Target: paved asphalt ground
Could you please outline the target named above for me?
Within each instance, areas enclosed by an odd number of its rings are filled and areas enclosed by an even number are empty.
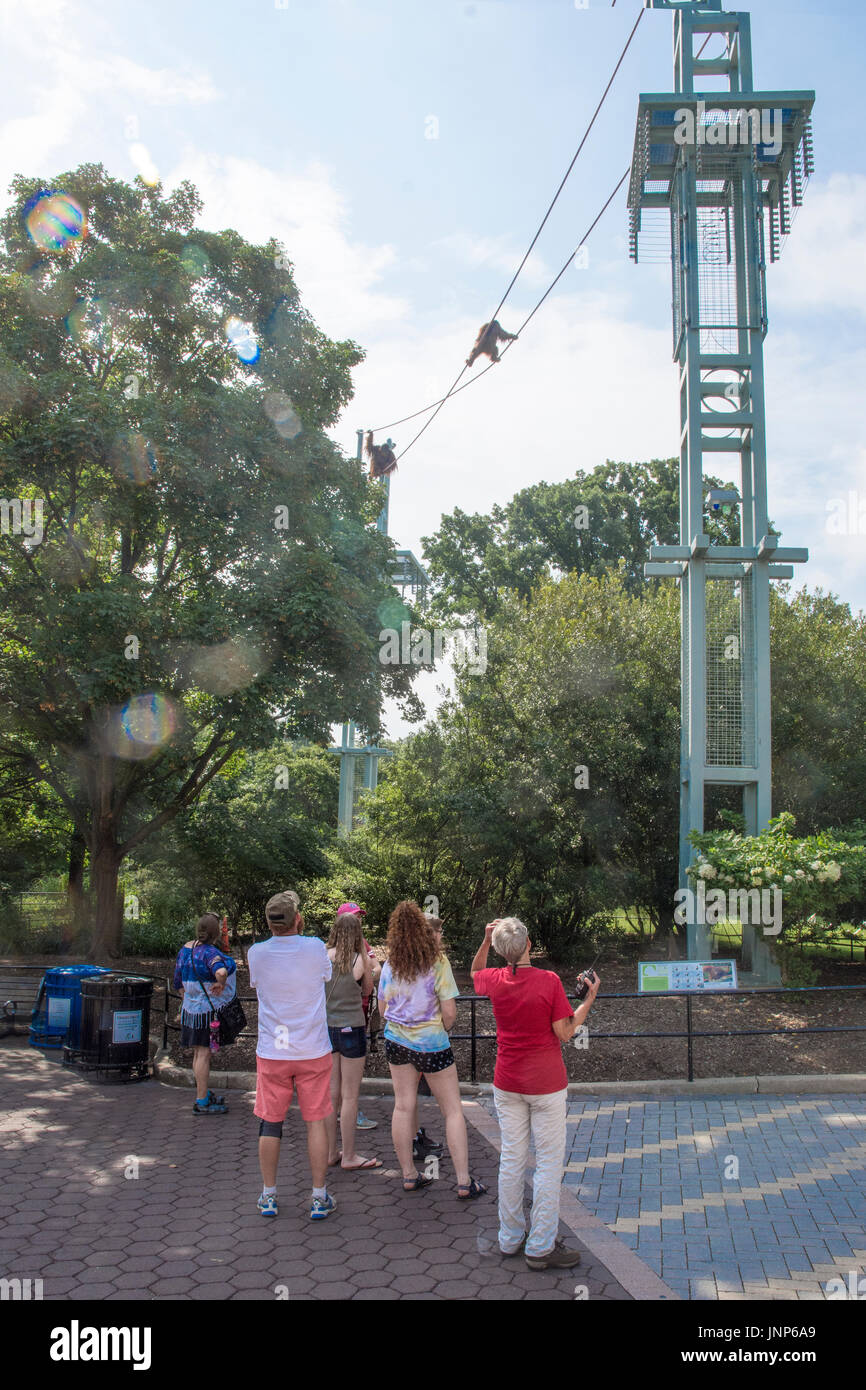
[[[389,1138],[390,1100],[364,1097],[364,1109],[380,1126],[361,1137],[360,1150],[383,1158],[384,1169],[352,1175],[335,1169],[329,1183],[339,1207],[325,1222],[311,1223],[303,1125],[294,1107],[287,1122],[279,1178],[279,1217],[266,1221],[255,1209],[260,1186],[251,1093],[233,1092],[227,1116],[195,1117],[191,1092],[152,1081],[123,1086],[98,1085],[59,1065],[59,1058],[7,1040],[0,1048],[0,1076],[4,1099],[0,1128],[0,1277],[42,1279],[44,1299],[539,1300],[824,1299],[828,1280],[866,1273],[866,1098],[849,1095],[583,1099],[571,1101],[561,1234],[584,1252],[581,1266],[565,1273],[528,1271],[521,1257],[503,1258],[497,1249],[495,1200],[498,1132],[490,1099],[465,1101],[472,1169],[490,1192],[477,1202],[458,1202],[447,1157],[433,1188],[404,1195]],[[438,1137],[443,1132],[435,1102],[422,1102],[422,1123]]]
[[[152,1080],[123,1086],[95,1084],[28,1047],[4,1043],[0,1050],[0,1081],[4,1100],[0,1128],[0,1276],[43,1280],[43,1299],[147,1300],[151,1299],[574,1300],[576,1292],[595,1301],[629,1297],[606,1268],[587,1251],[579,1268],[565,1273],[529,1271],[521,1257],[504,1258],[498,1251],[495,1203],[497,1152],[472,1125],[469,1103],[471,1169],[490,1189],[479,1201],[458,1202],[450,1162],[442,1160],[440,1181],[422,1192],[404,1194],[390,1141],[390,1100],[364,1098],[364,1110],[380,1127],[363,1135],[360,1151],[382,1157],[384,1169],[352,1174],[334,1169],[328,1183],[339,1209],[322,1223],[309,1221],[309,1182],[303,1125],[294,1104],[286,1125],[278,1180],[279,1216],[265,1220],[255,1208],[261,1185],[256,1155],[258,1126],[249,1092],[227,1093],[231,1108],[226,1116],[197,1117],[192,1113],[193,1093]],[[431,1133],[442,1134],[435,1102],[422,1107],[422,1121]]]
[[[825,1300],[829,1280],[866,1276],[866,1097],[850,1094],[665,1098],[580,1099],[569,1102],[569,1141],[565,1181],[578,1198],[684,1299],[760,1300]]]

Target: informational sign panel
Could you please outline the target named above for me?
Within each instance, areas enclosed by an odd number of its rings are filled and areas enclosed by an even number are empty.
[[[49,1028],[61,1030],[65,1030],[69,1028],[70,1021],[71,997],[49,997],[47,1001],[47,1020]]]
[[[702,992],[737,989],[736,964],[734,960],[718,960],[706,962],[682,961],[663,961],[639,962],[639,992]]]
[[[142,1019],[142,1010],[135,1011],[117,1011],[113,1012],[112,1037],[112,1043],[135,1043],[141,1041]]]

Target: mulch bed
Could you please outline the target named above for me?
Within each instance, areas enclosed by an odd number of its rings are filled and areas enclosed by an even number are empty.
[[[667,1037],[601,1039],[595,1033],[685,1032],[686,999],[646,996],[640,999],[614,997],[637,991],[635,963],[610,963],[600,970],[603,991],[591,1013],[588,1049],[567,1046],[563,1050],[570,1081],[685,1079],[687,1075],[687,1040]],[[859,986],[849,993],[811,995],[801,992],[735,997],[717,996],[692,999],[693,1031],[827,1028],[866,1027],[866,965],[836,963],[819,966],[819,984]],[[866,1072],[866,1031],[820,1033],[797,1037],[792,1035],[736,1036],[693,1039],[695,1078],[746,1075]],[[250,1037],[223,1051],[214,1063],[222,1070],[255,1070],[255,1041]],[[161,958],[126,958],[106,963],[116,969],[170,977],[173,963]],[[476,1080],[491,1082],[495,1052],[494,1039],[477,1039]],[[452,1043],[461,1080],[471,1080],[471,1043],[458,1040]],[[370,1077],[389,1077],[382,1040],[368,1059],[366,1074]],[[477,1032],[494,1033],[492,1012],[486,1000],[476,1003]],[[4,962],[46,967],[64,963],[61,956],[30,956]],[[155,990],[151,1037],[162,1043],[161,990]],[[172,1060],[189,1067],[191,1055],[177,1047],[177,1033],[169,1031]],[[456,1033],[470,1032],[470,1005],[460,1004]],[[240,995],[250,995],[247,972],[238,955]],[[567,993],[574,992],[577,971],[560,970]],[[466,993],[472,992],[468,972],[454,971],[458,986]],[[252,1029],[256,1026],[255,1000],[244,1005]],[[177,1018],[177,1002],[171,1001],[169,1018]]]

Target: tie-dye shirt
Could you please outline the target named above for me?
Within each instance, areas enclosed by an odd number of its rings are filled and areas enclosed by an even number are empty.
[[[433,1052],[443,1050],[450,1046],[450,1040],[442,1021],[440,999],[457,998],[459,992],[447,957],[442,953],[429,971],[409,982],[394,976],[389,962],[383,966],[378,988],[379,1005],[385,1020],[384,1037],[417,1052]]]
[[[192,951],[188,945],[182,946],[177,957],[174,974],[173,983],[175,991],[183,985],[183,1002],[180,1022],[192,1028],[207,1026],[211,1019],[211,1010],[218,1013],[235,998],[237,983],[236,962],[212,944],[196,942],[195,947],[195,969],[192,960]],[[215,972],[222,967],[228,971],[223,993],[215,995],[210,987],[215,981]]]

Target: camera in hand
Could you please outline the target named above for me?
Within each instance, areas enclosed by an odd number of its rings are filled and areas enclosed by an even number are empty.
[[[594,983],[597,977],[594,968],[598,962],[601,953],[598,954],[588,970],[581,973],[579,977],[581,982],[576,996],[579,1001],[583,1001],[589,992],[589,982]]]
[[[596,978],[595,971],[591,968],[581,974],[582,983],[577,992],[577,999],[581,1001],[586,998],[589,991],[589,982],[594,982]]]

